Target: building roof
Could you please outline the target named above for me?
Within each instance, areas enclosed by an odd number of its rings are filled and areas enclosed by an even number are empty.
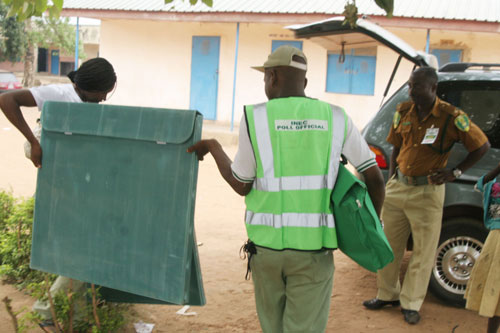
[[[178,13],[241,13],[264,14],[314,14],[341,15],[347,0],[213,0],[213,7],[208,7],[199,0],[197,4],[191,7],[190,0],[175,0],[169,4],[165,4],[163,0],[64,0],[64,9],[71,10],[127,11]],[[459,20],[486,22],[500,22],[500,0],[493,0],[394,0],[394,17],[432,19]],[[359,14],[366,15],[382,16],[386,13],[376,5],[374,0],[356,0]]]

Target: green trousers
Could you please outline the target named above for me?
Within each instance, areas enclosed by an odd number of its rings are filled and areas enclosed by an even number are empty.
[[[324,332],[328,321],[333,282],[334,265],[332,251],[318,251],[314,252],[289,250],[275,251],[257,246],[257,254],[253,255],[250,263],[252,271],[252,277],[254,285],[257,312],[263,333],[298,332]]]

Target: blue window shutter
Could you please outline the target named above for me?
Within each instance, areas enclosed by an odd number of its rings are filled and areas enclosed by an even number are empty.
[[[375,75],[376,61],[376,57],[370,56],[354,56],[352,60],[351,88],[350,92],[353,94],[364,95],[374,95]]]
[[[271,52],[273,52],[279,47],[283,45],[290,45],[299,49],[302,50],[302,41],[281,40],[273,40],[272,43],[272,48]]]
[[[451,50],[451,54],[450,58],[451,62],[461,62],[462,56],[462,50]]]
[[[461,62],[462,54],[462,50],[444,49],[434,49],[430,52],[437,57],[439,67],[451,62]]]
[[[328,57],[326,91],[329,92],[349,94],[368,95],[374,95],[376,59],[376,56],[364,56],[346,55],[344,63],[339,63],[339,54],[329,54]]]
[[[345,61],[342,63],[339,62],[339,54],[328,54],[327,72],[326,89],[327,92],[342,93],[350,93],[350,82],[351,60],[352,57],[349,55],[345,55]]]

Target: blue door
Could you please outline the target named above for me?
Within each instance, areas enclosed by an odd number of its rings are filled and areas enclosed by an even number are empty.
[[[328,54],[328,65],[327,69],[326,90],[328,92],[333,92],[338,93],[349,94],[350,93],[351,71],[351,56],[346,54],[343,62],[339,62],[339,54]]]
[[[59,75],[59,50],[51,50],[51,74],[58,75]]]
[[[218,88],[219,56],[220,37],[216,37],[194,36],[192,44],[191,84],[190,85],[190,109],[197,110],[203,114],[204,119],[215,120],[216,116]]]
[[[328,61],[326,87],[327,92],[362,95],[374,95],[375,78],[376,68],[376,56],[368,56],[356,55],[353,49],[350,54],[344,55],[346,59],[342,62],[339,61],[340,54],[328,54]]]

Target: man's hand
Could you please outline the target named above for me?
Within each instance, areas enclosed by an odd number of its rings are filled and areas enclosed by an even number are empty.
[[[480,160],[483,155],[487,152],[490,147],[490,143],[486,141],[482,146],[475,150],[468,153],[468,154],[463,161],[455,166],[463,172],[467,170]],[[444,183],[453,181],[457,178],[455,178],[451,169],[440,169],[428,176],[428,180],[430,184],[440,185]]]
[[[202,161],[203,160],[205,155],[210,152],[210,146],[213,145],[213,139],[208,139],[210,140],[202,140],[198,142],[192,146],[187,149],[187,152],[190,153],[195,152],[198,158],[198,160]]]
[[[187,153],[191,153],[195,152],[197,154],[198,160],[202,161],[206,154],[210,152],[212,155],[222,176],[231,187],[239,194],[243,196],[247,195],[251,191],[252,187],[252,183],[243,183],[234,177],[232,173],[231,166],[232,162],[226,154],[222,148],[219,142],[215,139],[209,139],[207,140],[202,140],[187,149]]]
[[[37,141],[39,140],[34,140],[34,142],[30,143],[31,145],[31,153],[30,158],[33,163],[37,168],[41,168],[42,164],[41,162],[42,160],[42,150],[39,142]]]
[[[456,179],[453,174],[453,171],[449,169],[440,169],[428,176],[428,180],[430,184],[439,185],[443,184],[447,182],[451,182],[455,180]]]

